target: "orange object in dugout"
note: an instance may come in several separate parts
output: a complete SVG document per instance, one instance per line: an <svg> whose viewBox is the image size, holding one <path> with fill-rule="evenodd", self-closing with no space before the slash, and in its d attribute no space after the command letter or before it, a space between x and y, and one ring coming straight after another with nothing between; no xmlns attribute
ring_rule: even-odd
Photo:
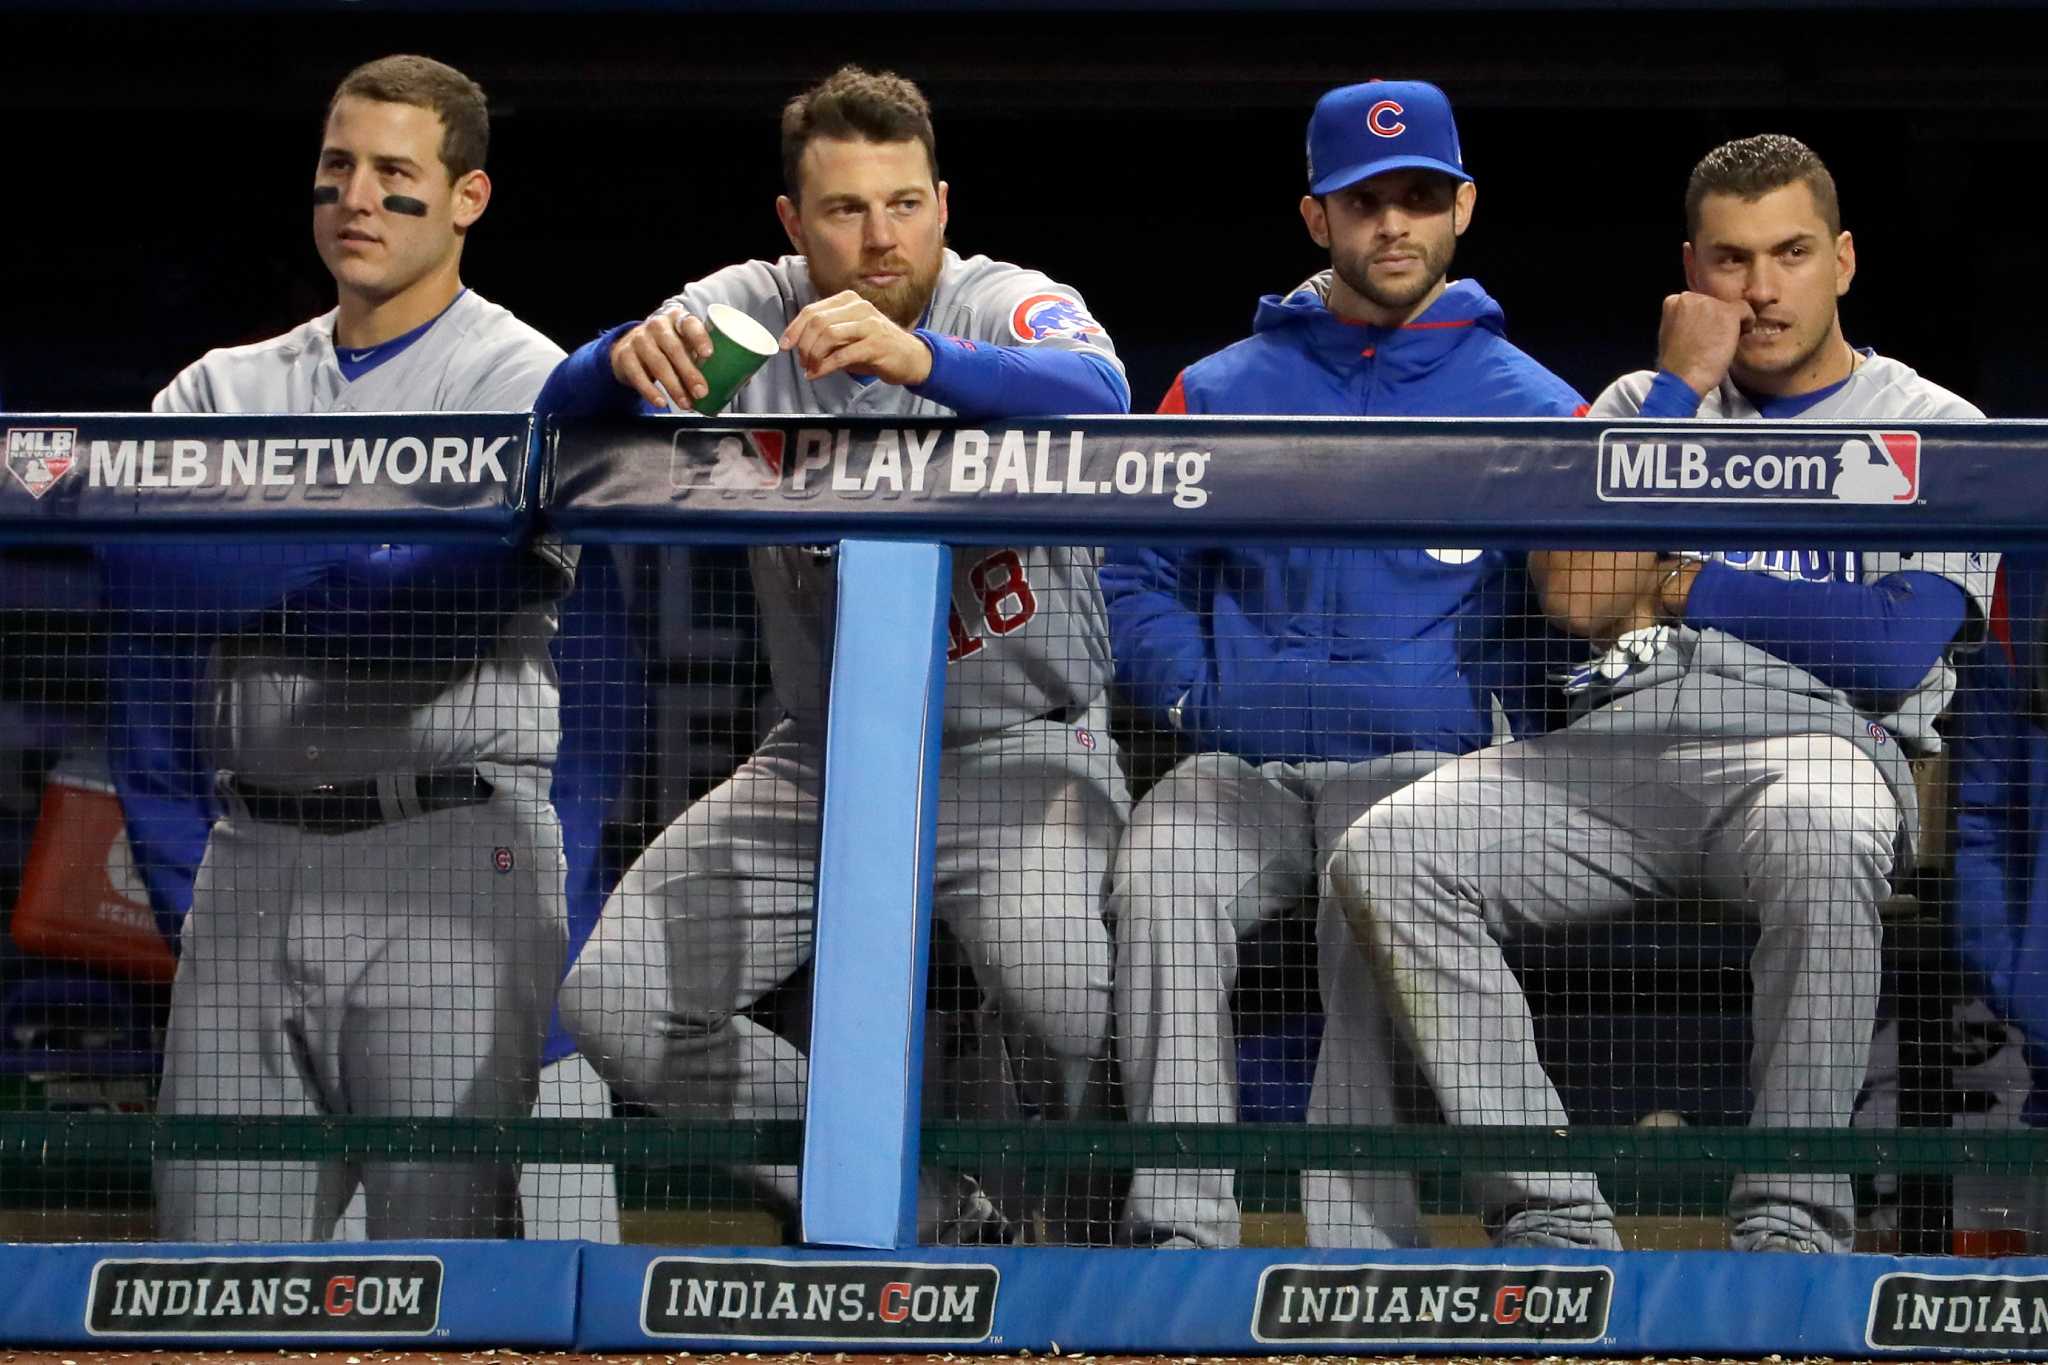
<svg viewBox="0 0 2048 1365"><path fill-rule="evenodd" d="M143 979L169 982L177 962L156 924L145 885L136 869L120 804L109 779L86 764L65 763L49 776L26 863L21 892L10 921L14 942L25 951Z"/></svg>

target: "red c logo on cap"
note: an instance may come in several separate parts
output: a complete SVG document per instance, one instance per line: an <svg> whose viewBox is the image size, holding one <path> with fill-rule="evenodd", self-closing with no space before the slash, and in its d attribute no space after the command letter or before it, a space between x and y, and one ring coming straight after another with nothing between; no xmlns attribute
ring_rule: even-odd
<svg viewBox="0 0 2048 1365"><path fill-rule="evenodd" d="M1397 116L1405 112L1403 105L1393 100L1382 100L1371 107L1368 113L1367 124L1371 133L1384 138L1394 138L1405 132L1406 124L1398 120L1383 124L1382 114Z"/></svg>

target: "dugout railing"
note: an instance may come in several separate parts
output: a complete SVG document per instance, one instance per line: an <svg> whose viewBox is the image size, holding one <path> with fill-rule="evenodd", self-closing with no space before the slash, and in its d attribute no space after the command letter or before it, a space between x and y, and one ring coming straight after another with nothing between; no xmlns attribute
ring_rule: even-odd
<svg viewBox="0 0 2048 1365"><path fill-rule="evenodd" d="M809 1104L804 1124L330 1118L245 1120L49 1113L0 1114L0 1159L17 1171L178 1157L379 1156L641 1162L802 1161L801 1246L779 1250L426 1243L352 1247L350 1254L413 1252L435 1259L442 1340L588 1346L940 1344L969 1349L1287 1350L1314 1344L1416 1349L1827 1351L2048 1350L2047 1265L2037 1262L1625 1253L1251 1251L1200 1254L1042 1247L918 1248L912 1230L917 1166L1366 1168L1452 1176L1485 1167L1722 1176L1733 1170L1837 1171L1940 1180L1959 1171L2041 1172L2048 1150L2031 1131L1981 1132L1931 1125L1926 1097L1904 1103L1899 1130L1317 1128L1290 1124L1198 1125L920 1123L918 1054L927 966L937 704L944 684L946 544L1288 544L1658 548L1725 541L1838 548L2040 550L2048 516L2026 466L2043 429L2038 423L1926 424L1913 431L1912 497L1859 504L1784 485L1718 498L1679 463L1615 458L1599 423L1108 418L1025 426L900 428L881 422L638 423L554 431L516 415L181 418L9 416L9 474L0 493L0 544L86 544L111 537L512 542L543 530L583 544L840 544L829 766L862 781L826 786ZM341 1255L328 1247L16 1247L0 1332L13 1340L80 1341L106 1333L99 1293L123 1264ZM812 1276L824 1265L976 1305L962 1320L926 1326L878 1312L835 1332L748 1317L690 1318L677 1285L692 1272L747 1281ZM1529 1314L1301 1328L1288 1295L1408 1283L1413 1290L1599 1307L1540 1325ZM350 1322L285 1332L180 1320L136 1333L158 1339L384 1342L422 1333ZM1772 460L1827 460L1843 438L1831 428L1726 424L1713 441ZM338 474L330 441L380 439L404 458L375 479ZM1698 441L1697 425L1639 423L1634 437Z"/></svg>

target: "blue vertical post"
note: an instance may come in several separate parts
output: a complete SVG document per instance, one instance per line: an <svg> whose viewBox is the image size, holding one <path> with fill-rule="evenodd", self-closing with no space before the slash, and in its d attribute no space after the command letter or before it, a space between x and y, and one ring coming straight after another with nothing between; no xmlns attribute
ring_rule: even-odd
<svg viewBox="0 0 2048 1365"><path fill-rule="evenodd" d="M812 1036L801 1190L801 1233L806 1244L888 1249L915 1244L924 1023L951 557L945 545L843 541L838 560L838 606L829 702L816 925Z"/></svg>

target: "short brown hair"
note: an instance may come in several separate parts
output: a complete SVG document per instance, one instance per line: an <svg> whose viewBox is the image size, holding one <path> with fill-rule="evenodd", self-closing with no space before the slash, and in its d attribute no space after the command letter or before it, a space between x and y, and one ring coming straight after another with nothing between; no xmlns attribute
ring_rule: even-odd
<svg viewBox="0 0 2048 1365"><path fill-rule="evenodd" d="M803 152L813 138L896 142L918 140L924 147L934 184L939 180L929 102L913 82L892 72L872 73L850 63L789 101L781 116L782 163L786 193L793 199L800 199L799 168Z"/></svg>
<svg viewBox="0 0 2048 1365"><path fill-rule="evenodd" d="M1711 193L1731 194L1752 203L1776 190L1797 182L1807 184L1821 217L1833 236L1841 232L1841 217L1835 180L1815 152L1796 138L1780 134L1762 134L1725 143L1709 152L1693 169L1684 198L1688 241L1698 236L1702 201Z"/></svg>
<svg viewBox="0 0 2048 1365"><path fill-rule="evenodd" d="M420 107L437 114L444 128L440 154L451 182L485 165L490 136L488 108L483 90L475 81L453 67L424 56L401 54L376 59L352 70L339 85L328 108L328 116L342 99L348 97Z"/></svg>

